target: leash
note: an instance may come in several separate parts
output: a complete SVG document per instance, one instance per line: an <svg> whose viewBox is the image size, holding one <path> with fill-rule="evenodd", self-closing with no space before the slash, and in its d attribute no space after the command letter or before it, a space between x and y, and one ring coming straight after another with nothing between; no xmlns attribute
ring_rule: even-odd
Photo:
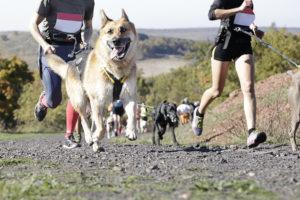
<svg viewBox="0 0 300 200"><path fill-rule="evenodd" d="M244 30L239 27L238 27L234 29L234 31L239 32L241 32L253 38L259 42L261 44L266 47L270 49L277 54L281 56L281 57L292 65L296 67L296 68L300 68L300 67L297 63L287 56L277 49L275 48L270 44L261 39L252 33Z"/></svg>

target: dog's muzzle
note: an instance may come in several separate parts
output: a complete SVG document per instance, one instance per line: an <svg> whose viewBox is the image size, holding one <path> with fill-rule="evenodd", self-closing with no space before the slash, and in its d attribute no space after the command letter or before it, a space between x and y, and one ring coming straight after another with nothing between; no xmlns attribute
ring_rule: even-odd
<svg viewBox="0 0 300 200"><path fill-rule="evenodd" d="M131 39L129 38L115 38L107 42L108 47L112 50L110 56L111 59L114 60L119 61L125 58L125 57L127 53L131 43Z"/></svg>

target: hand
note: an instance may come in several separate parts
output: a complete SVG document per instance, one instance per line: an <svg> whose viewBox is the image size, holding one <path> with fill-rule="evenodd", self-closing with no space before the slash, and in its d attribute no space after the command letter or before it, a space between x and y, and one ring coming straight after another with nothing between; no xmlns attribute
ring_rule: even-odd
<svg viewBox="0 0 300 200"><path fill-rule="evenodd" d="M264 35L264 31L262 31L258 29L254 29L254 31L253 31L255 36L256 36L261 39L262 39Z"/></svg>
<svg viewBox="0 0 300 200"><path fill-rule="evenodd" d="M80 49L82 49L86 50L90 49L90 45L87 43L84 42L80 43Z"/></svg>
<svg viewBox="0 0 300 200"><path fill-rule="evenodd" d="M252 0L244 0L244 1L240 7L239 6L241 12L242 11L243 11L247 8L252 6L253 4Z"/></svg>
<svg viewBox="0 0 300 200"><path fill-rule="evenodd" d="M43 47L44 53L47 54L54 54L55 52L55 48L51 45L47 44L47 45Z"/></svg>

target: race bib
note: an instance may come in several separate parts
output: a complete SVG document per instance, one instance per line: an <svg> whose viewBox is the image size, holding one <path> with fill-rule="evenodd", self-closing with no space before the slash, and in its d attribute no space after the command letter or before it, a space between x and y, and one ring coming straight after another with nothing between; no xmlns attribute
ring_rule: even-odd
<svg viewBox="0 0 300 200"><path fill-rule="evenodd" d="M255 20L255 15L252 9L250 8L246 9L244 11L240 12L235 15L234 24L240 26L250 26Z"/></svg>
<svg viewBox="0 0 300 200"><path fill-rule="evenodd" d="M83 22L83 16L79 14L61 13L57 13L57 18L56 23L54 27L57 30L67 33L76 33L81 29Z"/></svg>

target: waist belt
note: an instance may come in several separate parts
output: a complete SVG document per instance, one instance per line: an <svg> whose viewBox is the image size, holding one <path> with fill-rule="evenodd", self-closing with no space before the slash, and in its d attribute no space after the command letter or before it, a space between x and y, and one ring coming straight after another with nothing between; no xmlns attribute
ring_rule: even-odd
<svg viewBox="0 0 300 200"><path fill-rule="evenodd" d="M75 43L77 39L78 42L79 41L81 37L80 38L80 34L76 33L75 34L71 34L60 32L53 32L49 34L50 40L51 42L55 42L70 43Z"/></svg>

